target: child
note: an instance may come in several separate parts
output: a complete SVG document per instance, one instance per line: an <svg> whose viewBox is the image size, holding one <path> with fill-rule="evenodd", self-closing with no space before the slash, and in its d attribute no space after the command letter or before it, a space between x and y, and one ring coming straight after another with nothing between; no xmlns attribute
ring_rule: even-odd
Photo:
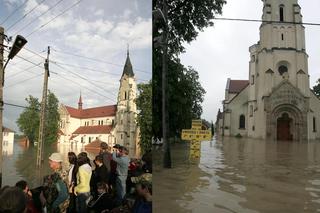
<svg viewBox="0 0 320 213"><path fill-rule="evenodd" d="M103 211L104 210L112 210L114 207L114 202L111 196L108 191L109 191L109 188L107 184L103 182L99 182L97 185L98 197L94 200L90 201L88 205L89 212L99 213Z"/></svg>

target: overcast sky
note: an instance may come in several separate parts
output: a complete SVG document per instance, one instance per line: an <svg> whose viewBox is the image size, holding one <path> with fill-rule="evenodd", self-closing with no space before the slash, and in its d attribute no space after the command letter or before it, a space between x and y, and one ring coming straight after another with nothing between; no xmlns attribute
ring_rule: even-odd
<svg viewBox="0 0 320 213"><path fill-rule="evenodd" d="M248 79L249 65L249 52L248 48L259 40L259 23L224 21L220 21L216 20L214 27L207 28L205 31L200 33L196 41L186 45L186 53L181 56L183 65L193 66L199 72L201 84L207 92L203 106L203 118L215 121L218 109L223 107L221 103L224 98L224 94L227 78L236 79ZM320 26L306 26L306 50L309 56L309 64L310 86L312 87L320 76ZM261 19L263 4L261 0L227 0L227 4L223 7L223 13L222 17L235 18ZM320 4L320 0L300 0L298 2L302 9L303 21L320 23L320 18L319 14Z"/></svg>
<svg viewBox="0 0 320 213"><path fill-rule="evenodd" d="M112 104L116 104L116 99L119 86L119 80L121 76L126 58L127 44L129 44L131 61L138 82L145 82L151 78L151 39L152 30L151 9L151 0L83 0L77 5L39 30L37 29L68 8L79 0L0 0L0 23L5 29L5 33L10 36L14 36L18 33L27 38L28 42L26 48L36 52L45 57L47 45L52 48L50 56L50 67L51 75L49 79L49 89L55 93L61 103L76 107L81 89L84 108ZM6 78L4 92L4 101L21 105L26 105L25 99L29 94L41 99L41 92L43 84L43 65L44 59L23 49L19 55L37 64L41 63L40 68L17 57L11 61L6 69ZM4 125L17 131L16 121L22 110L14 107L4 106ZM63 52L99 59L108 62L104 63L65 54ZM15 13L2 24L1 24L18 6L22 6ZM72 74L71 72L80 74L84 79ZM28 71L23 70L35 66ZM46 12L50 7L54 8ZM24 19L18 21L25 15ZM75 67L86 67L87 69ZM7 30L14 23L13 27ZM38 30L30 35L34 30Z"/></svg>

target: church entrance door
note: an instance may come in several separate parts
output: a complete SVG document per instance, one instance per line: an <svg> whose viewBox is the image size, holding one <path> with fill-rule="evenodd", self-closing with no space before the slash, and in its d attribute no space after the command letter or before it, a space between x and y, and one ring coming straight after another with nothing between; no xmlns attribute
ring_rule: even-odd
<svg viewBox="0 0 320 213"><path fill-rule="evenodd" d="M281 117L277 119L277 140L290 141L294 140L293 139L293 136L290 131L290 125L292 122L292 120L287 113L283 113Z"/></svg>

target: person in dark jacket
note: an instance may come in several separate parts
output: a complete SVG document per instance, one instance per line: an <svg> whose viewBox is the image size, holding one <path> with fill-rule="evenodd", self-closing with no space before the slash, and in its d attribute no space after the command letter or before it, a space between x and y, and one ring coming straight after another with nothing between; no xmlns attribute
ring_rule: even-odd
<svg viewBox="0 0 320 213"><path fill-rule="evenodd" d="M27 209L26 213L37 213L39 212L35 206L33 201L32 194L26 181L22 180L18 182L17 182L15 186L19 188L23 191L26 196L27 200Z"/></svg>
<svg viewBox="0 0 320 213"><path fill-rule="evenodd" d="M103 182L99 182L97 185L98 196L93 200L89 202L88 207L89 212L97 213L101 213L102 211L111 210L115 207L114 204L114 202L111 196L111 194L109 194L108 187L108 185L107 184Z"/></svg>
<svg viewBox="0 0 320 213"><path fill-rule="evenodd" d="M104 166L103 162L103 158L101 155L97 155L99 156L96 156L94 162L96 165L96 167L93 173L91 185L93 189L93 194L96 195L97 193L97 183L101 182L108 183L109 181L109 176L110 178L109 172L105 166Z"/></svg>
<svg viewBox="0 0 320 213"><path fill-rule="evenodd" d="M136 190L139 197L135 202L135 203L132 209L132 213L152 213L152 183L151 183L147 181L141 181L136 184Z"/></svg>
<svg viewBox="0 0 320 213"><path fill-rule="evenodd" d="M25 195L21 189L17 187L12 187L6 186L1 189L0 190L0 212L20 213L24 213L26 211L27 203L27 199Z"/></svg>

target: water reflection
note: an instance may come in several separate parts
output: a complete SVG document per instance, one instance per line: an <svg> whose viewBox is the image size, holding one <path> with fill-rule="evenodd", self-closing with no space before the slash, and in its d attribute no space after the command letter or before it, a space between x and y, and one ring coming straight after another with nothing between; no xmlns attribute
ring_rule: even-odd
<svg viewBox="0 0 320 213"><path fill-rule="evenodd" d="M320 143L316 142L303 143L293 142L294 143L264 141L249 139L226 138L222 141L218 140L202 143L201 150L201 158L199 162L188 162L188 144L177 144L172 147L172 153L174 165L172 169L166 170L162 169L161 165L154 165L154 212L249 212L315 212L320 211ZM162 162L160 151L154 151L154 162Z"/></svg>

